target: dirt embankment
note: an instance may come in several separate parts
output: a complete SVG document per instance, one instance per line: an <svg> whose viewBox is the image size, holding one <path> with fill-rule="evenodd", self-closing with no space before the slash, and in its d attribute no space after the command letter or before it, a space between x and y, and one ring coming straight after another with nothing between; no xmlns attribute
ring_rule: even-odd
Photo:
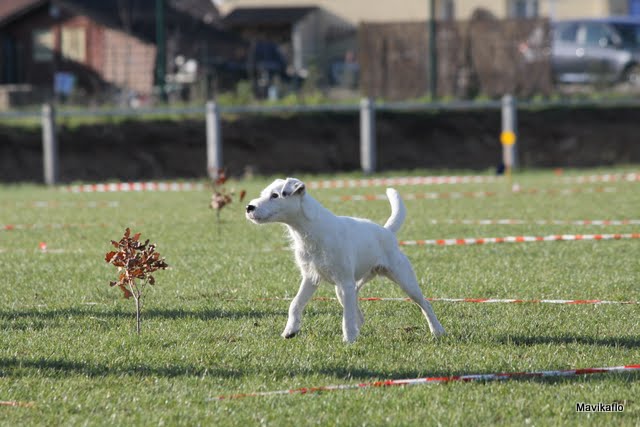
<svg viewBox="0 0 640 427"><path fill-rule="evenodd" d="M88 125L75 128L59 127L60 177L63 182L78 180L90 181L158 179L202 177L206 175L205 120L180 121L131 121L115 124ZM240 174L249 166L255 173L278 173L351 171L359 169L359 123L357 114L311 114L287 116L246 116L222 122L224 162L231 174ZM527 167L583 167L618 164L640 163L640 108L618 108L612 109L582 108L578 109L555 109L519 112L519 138L518 155L520 164ZM497 112L388 113L377 115L378 170L422 168L473 169L478 170L495 167L501 159L501 148L498 142L500 116ZM42 181L42 151L40 130L9 127L0 124L0 182Z"/></svg>

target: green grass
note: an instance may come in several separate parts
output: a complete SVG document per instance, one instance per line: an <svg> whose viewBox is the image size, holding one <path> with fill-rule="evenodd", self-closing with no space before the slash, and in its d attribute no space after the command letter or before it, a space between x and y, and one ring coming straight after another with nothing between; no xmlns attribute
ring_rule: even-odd
<svg viewBox="0 0 640 427"><path fill-rule="evenodd" d="M313 301L306 309L302 334L291 341L280 338L289 302L256 298L294 296L300 279L280 225L258 227L245 221L241 204L235 203L224 209L219 227L208 206L209 192L157 193L70 194L38 186L0 186L0 224L69 223L108 225L59 229L0 230L0 388L0 399L35 403L34 407L0 407L0 425L498 425L637 425L640 414L640 375L630 374L483 383L471 383L341 391L311 395L264 397L218 402L207 400L219 395L425 376L598 367L640 363L640 307L636 305L571 306L563 305L434 303L434 308L449 335L433 340L417 307L405 302L361 302L367 322L354 346L341 343L341 311L336 301ZM639 240L541 243L451 247L405 247L426 295L434 297L471 297L640 300ZM484 199L405 201L410 214L398 238L408 239L568 233L638 232L638 226L432 225L430 219L639 219L640 183L566 185L550 171L530 171L513 178L524 188L613 187L617 192L567 195L512 195L506 183L410 187L398 187L401 193L428 191L496 191L498 195ZM120 238L125 227L136 223L132 228L154 241L173 269L156 273L157 285L148 290L143 313L143 336L136 336L133 301L122 300L120 290L108 287L117 270L103 261L110 239ZM381 188L347 190L316 190L312 194L335 213L362 216L384 223L389 213L388 202L332 202L335 195L381 193ZM626 401L624 414L576 414L576 402L608 402ZM392 283L376 279L363 290L363 296L404 296ZM254 197L269 180L259 179L230 184ZM119 201L119 207L83 208L74 204L91 201ZM34 208L31 201L61 201L57 207ZM323 283L316 295L333 297L333 288ZM617 171L606 169L569 172L574 175ZM38 243L46 242L51 253L39 253Z"/></svg>

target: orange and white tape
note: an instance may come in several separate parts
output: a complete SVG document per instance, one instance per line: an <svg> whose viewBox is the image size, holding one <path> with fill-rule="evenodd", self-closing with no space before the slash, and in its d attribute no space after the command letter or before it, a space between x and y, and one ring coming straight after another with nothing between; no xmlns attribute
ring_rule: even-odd
<svg viewBox="0 0 640 427"><path fill-rule="evenodd" d="M584 176L566 177L562 180L567 183L586 183L609 182L636 182L640 181L640 173L620 173L618 174L611 174L589 175Z"/></svg>
<svg viewBox="0 0 640 427"><path fill-rule="evenodd" d="M97 223L93 224L73 223L54 223L44 224L39 223L35 224L0 224L0 231L28 230L39 229L57 229L80 228L100 227L103 228L113 227L115 224ZM137 226L141 225L141 223L132 223L131 226Z"/></svg>
<svg viewBox="0 0 640 427"><path fill-rule="evenodd" d="M498 195L498 192L484 191L477 191L475 192L437 192L409 193L401 194L402 198L406 200L422 200L445 199L476 198L484 198ZM517 188L506 194L512 194L535 195L541 194L560 195L567 195L581 193L612 193L618 190L614 187L596 187L592 188L547 189L519 189ZM384 194L370 194L366 195L347 195L334 197L330 200L334 201L386 201L388 197Z"/></svg>
<svg viewBox="0 0 640 427"><path fill-rule="evenodd" d="M594 368L587 368L563 370L553 370L530 372L521 372L472 374L428 377L405 379L394 379L370 382L323 386L309 387L272 391L241 393L217 396L207 400L209 401L217 401L255 397L301 395L346 390L354 390L359 389L434 384L454 382L478 382L501 381L523 379L558 377L571 377L598 374L604 374L640 372L640 364L631 364L621 366Z"/></svg>
<svg viewBox="0 0 640 427"><path fill-rule="evenodd" d="M402 246L418 246L433 245L440 246L463 245L477 245L497 243L518 243L541 242L576 241L594 241L611 240L634 239L640 239L640 233L627 233L623 234L617 233L615 234L568 234L540 236L518 236L496 237L471 238L435 239L413 240L403 240L398 242Z"/></svg>
<svg viewBox="0 0 640 427"><path fill-rule="evenodd" d="M441 298L436 297L432 298L424 298L428 301L433 302L469 303L506 304L549 304L572 305L637 305L638 301L616 301L612 300L586 299L510 299L488 298ZM374 302L411 302L411 298L402 297L398 298L390 297L360 297L359 301ZM290 301L294 298L288 297L267 297L263 298L257 298L258 301ZM315 297L313 301L336 301L337 299L333 297ZM238 301L243 299L234 298L230 298L226 301Z"/></svg>
<svg viewBox="0 0 640 427"><path fill-rule="evenodd" d="M590 226L588 225L601 226L632 225L640 225L640 219L605 220L597 219L592 220L588 219L582 220L535 220L513 219L432 219L427 222L433 225L441 224L454 225L523 225L527 224L546 225L567 225Z"/></svg>
<svg viewBox="0 0 640 427"><path fill-rule="evenodd" d="M180 182L125 182L121 183L91 184L68 186L61 189L64 191L74 193L98 193L121 192L141 192L145 191L156 192L168 192L191 191L197 191L205 189L205 185L202 183Z"/></svg>
<svg viewBox="0 0 640 427"><path fill-rule="evenodd" d="M308 183L307 187L311 189L325 189L348 188L373 187L390 186L425 185L463 184L478 183L491 183L500 181L500 178L496 176L418 176L416 177L398 177L382 178L360 179L345 179L333 180L313 181Z"/></svg>
<svg viewBox="0 0 640 427"><path fill-rule="evenodd" d="M112 208L119 207L119 201L54 201L43 201L21 202L16 202L11 205L18 208L68 208L66 207L75 208ZM4 203L5 207L9 203Z"/></svg>

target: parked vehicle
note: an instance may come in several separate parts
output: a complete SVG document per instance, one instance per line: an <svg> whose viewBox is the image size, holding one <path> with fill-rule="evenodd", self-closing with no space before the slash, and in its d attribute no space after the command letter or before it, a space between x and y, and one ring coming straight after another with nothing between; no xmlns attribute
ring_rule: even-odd
<svg viewBox="0 0 640 427"><path fill-rule="evenodd" d="M552 24L552 69L555 80L560 83L628 83L640 86L640 19L628 17L612 18L557 21Z"/></svg>

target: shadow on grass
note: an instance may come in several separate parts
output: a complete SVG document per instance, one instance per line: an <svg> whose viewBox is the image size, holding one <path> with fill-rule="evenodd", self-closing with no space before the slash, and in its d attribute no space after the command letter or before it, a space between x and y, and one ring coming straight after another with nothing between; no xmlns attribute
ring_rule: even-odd
<svg viewBox="0 0 640 427"><path fill-rule="evenodd" d="M262 369L254 367L239 369L187 365L153 366L142 364L122 364L110 366L105 364L80 362L50 358L45 358L26 360L15 358L0 358L0 378L10 378L31 377L64 378L72 376L79 376L91 378L120 377L143 378L221 378L228 379L250 377L264 373ZM471 372L449 371L426 372L413 370L399 371L390 371L367 369L352 369L340 366L315 369L310 368L294 369L274 376L274 388L285 388L289 379L303 377L315 377L319 374L336 379L334 380L317 380L319 383L311 386L325 386L335 381L343 382L355 380L362 383L366 383L396 379L404 379L459 376L473 374L491 374L510 371L492 371L480 370ZM615 378L627 381L640 381L640 372L626 372L613 374L597 374L562 377L537 377L525 376L508 378L512 382L531 382L547 384L563 384L581 381L605 381ZM556 369L568 369L563 366Z"/></svg>
<svg viewBox="0 0 640 427"><path fill-rule="evenodd" d="M241 377L245 375L241 370L176 365L157 367L142 364L128 365L124 364L111 366L102 364L78 362L51 358L34 360L13 358L0 358L0 378L7 377L23 377L36 375L40 377L65 377L71 375L79 375L89 377L126 376L175 378L180 377L200 377L207 376L223 378L234 378Z"/></svg>
<svg viewBox="0 0 640 427"><path fill-rule="evenodd" d="M111 310L98 309L87 307L75 307L55 309L36 309L0 311L0 321L11 321L25 319L30 319L35 321L56 320L64 320L75 317L122 318L130 318L136 314L132 305L131 310L124 310L119 308ZM180 319L194 319L203 320L261 318L273 316L286 316L287 312L283 310L230 310L202 308L189 310L185 309L143 308L142 314L144 318L169 319L175 320Z"/></svg>
<svg viewBox="0 0 640 427"><path fill-rule="evenodd" d="M507 345L526 346L557 344L572 344L587 345L609 347L619 347L633 349L640 348L640 336L601 337L573 335L564 335L562 336L507 336L498 338L497 341L501 344Z"/></svg>

